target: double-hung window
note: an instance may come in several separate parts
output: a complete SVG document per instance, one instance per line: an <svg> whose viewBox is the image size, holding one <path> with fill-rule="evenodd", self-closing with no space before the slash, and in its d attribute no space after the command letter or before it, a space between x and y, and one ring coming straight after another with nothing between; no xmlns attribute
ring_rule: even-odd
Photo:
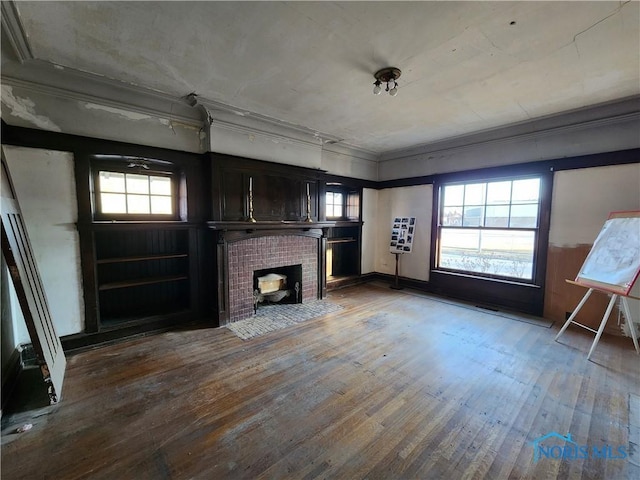
<svg viewBox="0 0 640 480"><path fill-rule="evenodd" d="M501 278L527 282L534 282L538 231L540 223L541 177L532 177L478 181L466 183L444 183L439 190L438 235L436 265L437 269L480 276Z"/></svg>

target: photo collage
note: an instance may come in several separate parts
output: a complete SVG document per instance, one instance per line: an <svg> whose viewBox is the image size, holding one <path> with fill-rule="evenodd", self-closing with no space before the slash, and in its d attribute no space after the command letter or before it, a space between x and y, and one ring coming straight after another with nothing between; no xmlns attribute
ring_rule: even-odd
<svg viewBox="0 0 640 480"><path fill-rule="evenodd" d="M392 226L392 232L390 244L390 253L411 253L413 243L416 219L413 217L395 217Z"/></svg>

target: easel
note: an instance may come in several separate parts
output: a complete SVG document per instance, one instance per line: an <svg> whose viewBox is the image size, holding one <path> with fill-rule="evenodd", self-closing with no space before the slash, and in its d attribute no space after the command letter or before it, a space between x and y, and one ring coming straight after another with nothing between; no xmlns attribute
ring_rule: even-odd
<svg viewBox="0 0 640 480"><path fill-rule="evenodd" d="M399 285L399 259L400 253L395 252L395 275L394 284L390 286L391 289L400 290L404 288Z"/></svg>
<svg viewBox="0 0 640 480"><path fill-rule="evenodd" d="M640 211L631 211L611 212L593 245L574 282L567 279L568 283L588 288L586 293L555 338L556 342L571 323L586 329L596 334L595 338L589 351L587 358L589 360L603 332L616 301L620 298L623 311L626 317L636 352L640 355L640 349L627 298L639 299L629 294L640 274ZM575 317L594 291L598 291L612 295L598 330L593 329L575 321ZM624 251L624 255L619 254Z"/></svg>
<svg viewBox="0 0 640 480"><path fill-rule="evenodd" d="M596 288L587 286L588 290L555 338L556 342L571 323L597 334L589 351L587 358L589 360L602 334L612 310L618 297L621 299L621 303L623 307L624 315L626 316L629 327L636 352L640 355L640 349L636 332L633 323L629 306L627 300L629 298L640 300L640 298L629 295L612 294L611 298L601 322L598 331L573 320ZM580 283L566 279L567 283L581 286L585 286ZM597 290L606 293L610 293L603 290Z"/></svg>

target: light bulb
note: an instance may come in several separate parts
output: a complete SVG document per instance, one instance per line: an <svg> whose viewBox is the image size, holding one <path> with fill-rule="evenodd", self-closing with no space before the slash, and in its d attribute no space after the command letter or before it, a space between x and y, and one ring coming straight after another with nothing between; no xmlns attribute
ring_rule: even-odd
<svg viewBox="0 0 640 480"><path fill-rule="evenodd" d="M375 95L379 95L381 92L381 88L379 82L376 82L373 90L373 94Z"/></svg>
<svg viewBox="0 0 640 480"><path fill-rule="evenodd" d="M394 86L389 92L390 95L392 96L396 96L398 92L397 85L394 85Z"/></svg>

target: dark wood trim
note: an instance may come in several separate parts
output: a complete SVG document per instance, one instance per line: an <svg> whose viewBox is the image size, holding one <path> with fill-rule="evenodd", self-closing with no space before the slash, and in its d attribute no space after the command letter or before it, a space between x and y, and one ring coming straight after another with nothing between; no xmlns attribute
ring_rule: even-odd
<svg viewBox="0 0 640 480"><path fill-rule="evenodd" d="M326 228L335 226L336 222L329 221L325 222L309 222L287 221L261 221L253 223L251 222L229 222L211 221L206 223L209 229L220 231L237 231L249 233L262 230L299 230L303 231L320 228Z"/></svg>
<svg viewBox="0 0 640 480"><path fill-rule="evenodd" d="M513 310L541 316L543 309L544 288L536 285L504 281L435 270L430 273L431 292L441 295L490 306L503 307Z"/></svg>
<svg viewBox="0 0 640 480"><path fill-rule="evenodd" d="M188 313L180 313L159 317L153 317L151 320L143 319L139 322L104 330L100 332L92 333L81 333L64 336L61 340L64 351L66 355L78 353L83 351L127 340L137 336L145 336L184 328L188 326L197 326L214 327L215 325L207 325L201 321L194 321Z"/></svg>
<svg viewBox="0 0 640 480"><path fill-rule="evenodd" d="M432 292L431 282L427 281L414 279L400 276L399 279L399 285L402 287L430 293ZM394 284L395 280L395 275L376 272L372 272L364 275L359 276L362 282L379 281L389 283L390 286Z"/></svg>
<svg viewBox="0 0 640 480"><path fill-rule="evenodd" d="M347 188L356 189L368 188L375 189L379 188L378 185L379 182L371 180L361 179L350 177L336 175L328 173L324 173L322 180L326 183L340 183Z"/></svg>
<svg viewBox="0 0 640 480"><path fill-rule="evenodd" d="M280 174L288 176L294 176L306 179L319 181L324 179L326 175L325 171L317 169L261 160L257 160L238 156L209 152L208 155L212 162L215 169L227 165L232 165L234 169L250 172L262 172L272 174Z"/></svg>
<svg viewBox="0 0 640 480"><path fill-rule="evenodd" d="M82 223L78 222L77 226L79 230L100 231L119 231L136 230L141 231L155 228L159 228L167 230L184 229L199 227L203 227L203 223L195 222L171 221L147 221L100 221L96 222L90 222Z"/></svg>

